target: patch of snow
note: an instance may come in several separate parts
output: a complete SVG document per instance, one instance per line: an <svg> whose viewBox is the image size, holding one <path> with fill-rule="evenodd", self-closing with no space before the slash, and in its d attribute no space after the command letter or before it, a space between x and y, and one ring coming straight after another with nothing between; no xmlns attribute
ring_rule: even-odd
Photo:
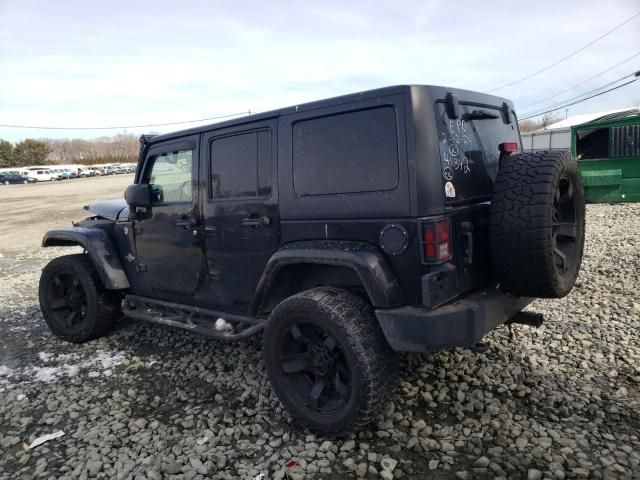
<svg viewBox="0 0 640 480"><path fill-rule="evenodd" d="M215 323L214 326L215 330L223 332L233 332L233 326L223 318L218 318Z"/></svg>
<svg viewBox="0 0 640 480"><path fill-rule="evenodd" d="M39 351L38 356L43 362L49 362L54 356L53 354L46 352L40 352Z"/></svg>
<svg viewBox="0 0 640 480"><path fill-rule="evenodd" d="M47 352L38 352L38 358L48 365L44 366L31 366L13 370L3 365L0 365L0 377L11 377L22 376L37 382L50 383L64 377L73 377L79 374L83 370L89 370L88 375L91 378L96 378L100 376L110 376L114 373L114 368L122 363L125 357L124 353L120 352L116 352L98 351L90 357L84 358L77 354L65 354L57 355Z"/></svg>
<svg viewBox="0 0 640 480"><path fill-rule="evenodd" d="M36 381L48 383L56 380L60 375L60 371L59 367L32 367L32 373Z"/></svg>

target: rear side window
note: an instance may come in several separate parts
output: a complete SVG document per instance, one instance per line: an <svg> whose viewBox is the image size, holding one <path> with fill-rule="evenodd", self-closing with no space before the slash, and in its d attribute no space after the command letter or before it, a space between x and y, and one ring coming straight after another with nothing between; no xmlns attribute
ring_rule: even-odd
<svg viewBox="0 0 640 480"><path fill-rule="evenodd" d="M259 130L214 139L211 145L211 179L210 198L218 199L246 198L268 196L271 192L271 173L272 169L271 148L271 132L267 130Z"/></svg>
<svg viewBox="0 0 640 480"><path fill-rule="evenodd" d="M293 171L294 191L300 196L381 191L394 189L398 185L399 175L396 114L392 106L345 113L300 121L293 125Z"/></svg>

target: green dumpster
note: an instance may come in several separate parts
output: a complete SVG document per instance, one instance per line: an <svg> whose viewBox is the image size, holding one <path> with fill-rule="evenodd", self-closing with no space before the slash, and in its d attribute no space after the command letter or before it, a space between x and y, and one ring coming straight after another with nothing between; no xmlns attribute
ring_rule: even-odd
<svg viewBox="0 0 640 480"><path fill-rule="evenodd" d="M640 115L636 114L622 119L589 122L572 127L572 155L578 160L578 164L583 180L585 191L585 198L588 203L632 202L640 202Z"/></svg>

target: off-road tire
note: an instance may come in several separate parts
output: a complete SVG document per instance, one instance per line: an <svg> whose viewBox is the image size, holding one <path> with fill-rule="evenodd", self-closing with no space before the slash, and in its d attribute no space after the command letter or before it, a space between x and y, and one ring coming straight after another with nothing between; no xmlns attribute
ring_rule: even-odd
<svg viewBox="0 0 640 480"><path fill-rule="evenodd" d="M585 215L584 192L581 178L576 163L566 151L540 151L513 155L503 161L495 182L490 212L490 254L493 271L503 288L514 295L547 298L562 298L571 291L578 275L584 249ZM562 242L564 250L571 252L567 255L560 247ZM570 187L572 198L567 200ZM573 234L573 248L565 246L571 244Z"/></svg>
<svg viewBox="0 0 640 480"><path fill-rule="evenodd" d="M123 295L116 291L106 290L103 285L93 264L86 254L75 254L58 257L54 259L45 266L40 279L39 288L39 296L41 309L44 319L53 333L64 340L76 343L82 343L99 337L109 330L114 320L121 315L120 303ZM64 325L54 300L61 300L56 298L52 291L56 282L60 282L61 274L64 279L75 278L78 284L77 289L84 293L84 298L86 305L84 314L80 314L77 324L72 326Z"/></svg>
<svg viewBox="0 0 640 480"><path fill-rule="evenodd" d="M397 356L386 341L375 317L372 306L365 298L341 289L329 287L319 287L295 295L286 299L275 308L268 319L263 338L263 354L267 372L273 388L285 409L304 427L320 435L332 437L342 436L360 428L372 420L385 405L393 392L397 379ZM290 328L294 325L305 325L307 321L320 326L337 339L337 346L342 354L342 360L350 372L350 392L344 406L336 412L322 413L313 409L288 381L279 357L280 348L286 340Z"/></svg>

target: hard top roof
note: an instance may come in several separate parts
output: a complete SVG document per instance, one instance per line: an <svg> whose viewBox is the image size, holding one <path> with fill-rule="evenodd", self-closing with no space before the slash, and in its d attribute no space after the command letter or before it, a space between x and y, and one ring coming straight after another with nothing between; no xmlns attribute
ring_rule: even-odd
<svg viewBox="0 0 640 480"><path fill-rule="evenodd" d="M407 85L390 86L313 101L260 113L239 117L233 119L163 134L148 137L149 144L189 135L197 134L208 130L234 126L280 116L313 110L383 96L399 94L412 89L428 90L433 98L444 98L447 92L455 93L464 98L469 98L473 101L482 101L494 105L500 105L505 101L513 108L511 102L503 98L478 92L449 87L430 85Z"/></svg>

